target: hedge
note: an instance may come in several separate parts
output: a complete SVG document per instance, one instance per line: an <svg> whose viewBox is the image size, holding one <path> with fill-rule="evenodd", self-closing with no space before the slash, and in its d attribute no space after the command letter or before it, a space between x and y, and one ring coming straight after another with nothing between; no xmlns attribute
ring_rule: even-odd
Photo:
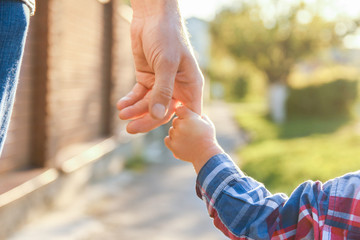
<svg viewBox="0 0 360 240"><path fill-rule="evenodd" d="M311 86L299 89L290 88L287 103L287 112L289 117L296 115L325 116L349 114L352 106L357 98L358 82L343 79L339 79L332 82L316 86Z"/></svg>

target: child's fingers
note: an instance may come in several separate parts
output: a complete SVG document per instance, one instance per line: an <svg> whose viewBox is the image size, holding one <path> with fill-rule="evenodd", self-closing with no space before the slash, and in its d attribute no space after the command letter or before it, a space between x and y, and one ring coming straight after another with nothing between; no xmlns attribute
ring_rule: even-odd
<svg viewBox="0 0 360 240"><path fill-rule="evenodd" d="M170 141L174 135L174 129L175 131L174 127L170 127L168 133L169 138L170 136Z"/></svg>
<svg viewBox="0 0 360 240"><path fill-rule="evenodd" d="M169 136L167 136L164 138L164 142L167 148L171 151L172 151L174 157L178 159L179 158L175 155L174 150L172 146L172 142Z"/></svg>
<svg viewBox="0 0 360 240"><path fill-rule="evenodd" d="M197 116L197 114L193 112L188 108L186 106L182 105L182 106L177 107L175 111L177 116L181 119L189 118L193 116Z"/></svg>
<svg viewBox="0 0 360 240"><path fill-rule="evenodd" d="M167 148L171 150L172 150L171 145L171 140L169 136L167 136L164 138L164 142Z"/></svg>
<svg viewBox="0 0 360 240"><path fill-rule="evenodd" d="M179 125L180 123L180 119L177 117L176 117L173 119L172 126L175 130Z"/></svg>

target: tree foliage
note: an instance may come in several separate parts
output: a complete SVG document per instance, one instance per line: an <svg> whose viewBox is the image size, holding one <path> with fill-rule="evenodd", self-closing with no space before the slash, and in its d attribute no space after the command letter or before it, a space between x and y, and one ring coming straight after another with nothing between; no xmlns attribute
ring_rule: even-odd
<svg viewBox="0 0 360 240"><path fill-rule="evenodd" d="M289 74L295 64L301 59L316 52L321 49L340 43L340 38L335 34L334 27L335 23L325 21L315 13L308 10L306 5L302 3L291 6L285 11L279 13L275 12L283 1L272 1L271 9L275 9L273 14L269 16L264 16L264 7L270 7L257 4L251 4L243 5L239 8L223 10L217 16L211 25L211 32L213 43L213 54L216 56L225 55L229 55L238 60L250 62L258 69L264 73L270 82L279 82L286 83Z"/></svg>

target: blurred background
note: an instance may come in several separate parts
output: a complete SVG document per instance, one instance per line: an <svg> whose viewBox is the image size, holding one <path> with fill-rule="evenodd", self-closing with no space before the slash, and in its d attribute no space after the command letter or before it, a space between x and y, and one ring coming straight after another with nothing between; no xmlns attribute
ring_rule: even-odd
<svg viewBox="0 0 360 240"><path fill-rule="evenodd" d="M318 0L299 1L295 0L282 1L270 0L247 1L225 1L218 12L200 15L209 21L200 26L193 17L188 20L190 31L193 35L195 49L199 50L199 60L210 83L209 95L211 99L221 99L229 104L239 127L243 129L248 138L248 144L238 149L239 165L244 172L262 182L272 191L281 191L289 194L300 183L308 179L325 181L350 171L358 170L360 165L358 161L359 127L358 117L360 108L358 94L358 87L360 64L360 4L356 1ZM192 26L206 29L209 43L206 50L200 48L206 40L196 37L202 31L192 31ZM213 6L221 4L213 2ZM183 1L184 5L191 4ZM188 13L193 14L194 9Z"/></svg>
<svg viewBox="0 0 360 240"><path fill-rule="evenodd" d="M212 226L202 202L195 197L194 188L196 177L190 166L175 160L162 144L169 126L164 126L149 133L132 136L125 133L126 122L117 118L116 101L129 91L135 82L129 30L132 13L128 0L38 0L35 15L31 20L12 120L0 164L0 239L145 239L217 239L225 239ZM263 183L272 192L284 192L289 195L295 187L307 179L325 181L360 168L360 103L359 99L360 61L360 3L356 0L223 0L179 0L197 58L205 76L205 111L214 121L220 143L245 173Z"/></svg>

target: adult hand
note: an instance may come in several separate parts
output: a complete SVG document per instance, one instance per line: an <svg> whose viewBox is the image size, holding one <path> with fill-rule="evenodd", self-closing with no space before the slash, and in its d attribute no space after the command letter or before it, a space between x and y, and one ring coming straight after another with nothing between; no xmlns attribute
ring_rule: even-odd
<svg viewBox="0 0 360 240"><path fill-rule="evenodd" d="M196 113L201 114L202 108L203 77L195 59L178 9L177 0L132 0L132 5L134 12L131 28L132 49L135 63L137 82L132 90L118 102L117 106L120 111L119 117L124 120L133 119L127 126L127 132L132 133L147 132L169 121L174 114L176 104L180 102Z"/></svg>

